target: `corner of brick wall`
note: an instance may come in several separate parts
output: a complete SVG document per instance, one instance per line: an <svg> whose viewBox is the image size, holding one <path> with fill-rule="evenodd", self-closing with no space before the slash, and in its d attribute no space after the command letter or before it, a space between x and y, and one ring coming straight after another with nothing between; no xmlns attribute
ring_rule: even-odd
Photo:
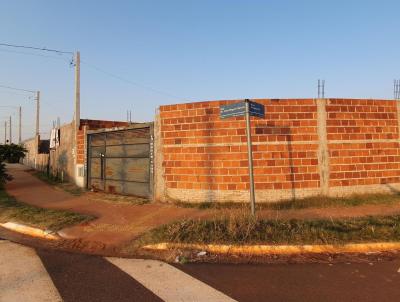
<svg viewBox="0 0 400 302"><path fill-rule="evenodd" d="M357 192L387 191L387 184L400 182L400 164L397 102L390 100L328 99L262 99L256 101L265 105L266 114L264 119L252 119L252 126L255 184L258 195L262 202L324 194L339 196ZM171 198L180 199L187 201L231 201L247 199L248 179L245 127L243 118L235 118L223 120L219 119L219 106L236 101L214 101L161 106L160 111L163 160L163 171L166 189Z"/></svg>

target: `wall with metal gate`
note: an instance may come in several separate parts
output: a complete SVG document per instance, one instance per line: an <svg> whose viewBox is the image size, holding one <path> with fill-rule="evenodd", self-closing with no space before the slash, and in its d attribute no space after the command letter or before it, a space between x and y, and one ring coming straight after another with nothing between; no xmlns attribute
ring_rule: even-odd
<svg viewBox="0 0 400 302"><path fill-rule="evenodd" d="M89 188L106 192L127 195L133 195L147 198L151 198L153 193L153 167L152 163L153 153L153 127L150 122L149 124L138 124L125 129L96 132L88 134L87 184Z"/></svg>

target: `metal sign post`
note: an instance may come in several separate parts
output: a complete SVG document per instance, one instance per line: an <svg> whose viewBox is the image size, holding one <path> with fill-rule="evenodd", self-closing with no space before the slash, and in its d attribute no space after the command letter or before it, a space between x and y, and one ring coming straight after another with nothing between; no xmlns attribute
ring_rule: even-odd
<svg viewBox="0 0 400 302"><path fill-rule="evenodd" d="M245 108L246 130L247 139L248 159L249 172L250 188L250 195L251 211L252 215L255 215L255 193L254 182L253 165L252 146L251 133L250 112L250 102L247 98L245 101Z"/></svg>
<svg viewBox="0 0 400 302"><path fill-rule="evenodd" d="M265 110L264 105L250 101L251 100L247 99L243 102L220 106L220 116L222 119L232 117L245 116L246 124L247 145L248 153L249 178L250 184L250 197L251 211L252 215L255 215L255 189L254 184L253 161L252 151L251 128L251 124L250 117L253 116L257 117L264 118Z"/></svg>

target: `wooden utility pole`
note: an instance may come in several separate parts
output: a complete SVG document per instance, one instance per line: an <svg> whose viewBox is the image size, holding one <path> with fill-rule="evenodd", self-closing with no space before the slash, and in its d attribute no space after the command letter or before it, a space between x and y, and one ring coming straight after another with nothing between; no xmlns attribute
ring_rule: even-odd
<svg viewBox="0 0 400 302"><path fill-rule="evenodd" d="M22 109L20 105L19 107L19 132L18 143L21 144L22 140L22 120L21 122L22 118Z"/></svg>
<svg viewBox="0 0 400 302"><path fill-rule="evenodd" d="M36 131L35 135L38 136L40 132L39 131L39 125L40 109L40 91L37 91L36 94Z"/></svg>
<svg viewBox="0 0 400 302"><path fill-rule="evenodd" d="M75 57L75 108L74 112L75 128L77 132L79 130L80 122L80 53L81 52L77 51Z"/></svg>
<svg viewBox="0 0 400 302"><path fill-rule="evenodd" d="M10 115L9 120L9 143L12 144L12 118Z"/></svg>
<svg viewBox="0 0 400 302"><path fill-rule="evenodd" d="M77 167L78 159L78 152L77 147L78 149L77 137L80 125L80 53L78 50L75 55L75 90L74 123L74 141L73 139L74 145L74 168L75 182L77 181L78 171Z"/></svg>

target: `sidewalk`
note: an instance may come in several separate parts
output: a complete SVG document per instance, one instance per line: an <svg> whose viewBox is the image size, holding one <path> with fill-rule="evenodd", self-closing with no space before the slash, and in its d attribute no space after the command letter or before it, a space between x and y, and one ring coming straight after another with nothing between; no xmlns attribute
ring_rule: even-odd
<svg viewBox="0 0 400 302"><path fill-rule="evenodd" d="M6 185L8 193L23 202L45 208L69 210L80 213L93 215L99 218L86 224L73 226L62 230L63 235L67 238L100 243L106 247L117 247L134 239L145 232L155 227L185 218L201 218L219 216L226 214L243 213L243 209L229 209L217 210L213 209L203 210L195 208L185 208L168 204L152 203L141 205L113 202L105 194L88 192L78 197L72 195L58 188L53 187L43 182L27 172L28 168L21 165L8 165L8 169L15 179ZM257 213L261 218L276 219L328 219L377 215L381 216L388 215L400 214L400 201L399 203L364 205L349 207L310 208L304 209L278 210L262 210Z"/></svg>
<svg viewBox="0 0 400 302"><path fill-rule="evenodd" d="M93 193L89 192L77 197L59 189L53 187L43 182L27 172L28 168L21 165L8 165L8 171L15 179L8 183L6 187L7 192L18 200L33 205L44 208L69 210L80 213L93 215L99 218L84 225L78 225L61 230L63 234L66 238L75 239L80 239L86 241L99 242L107 246L118 246L131 240L148 230L158 226L164 224L186 217L202 216L207 212L196 209L181 208L171 205L153 204L136 205L106 202L98 199L101 194Z"/></svg>

